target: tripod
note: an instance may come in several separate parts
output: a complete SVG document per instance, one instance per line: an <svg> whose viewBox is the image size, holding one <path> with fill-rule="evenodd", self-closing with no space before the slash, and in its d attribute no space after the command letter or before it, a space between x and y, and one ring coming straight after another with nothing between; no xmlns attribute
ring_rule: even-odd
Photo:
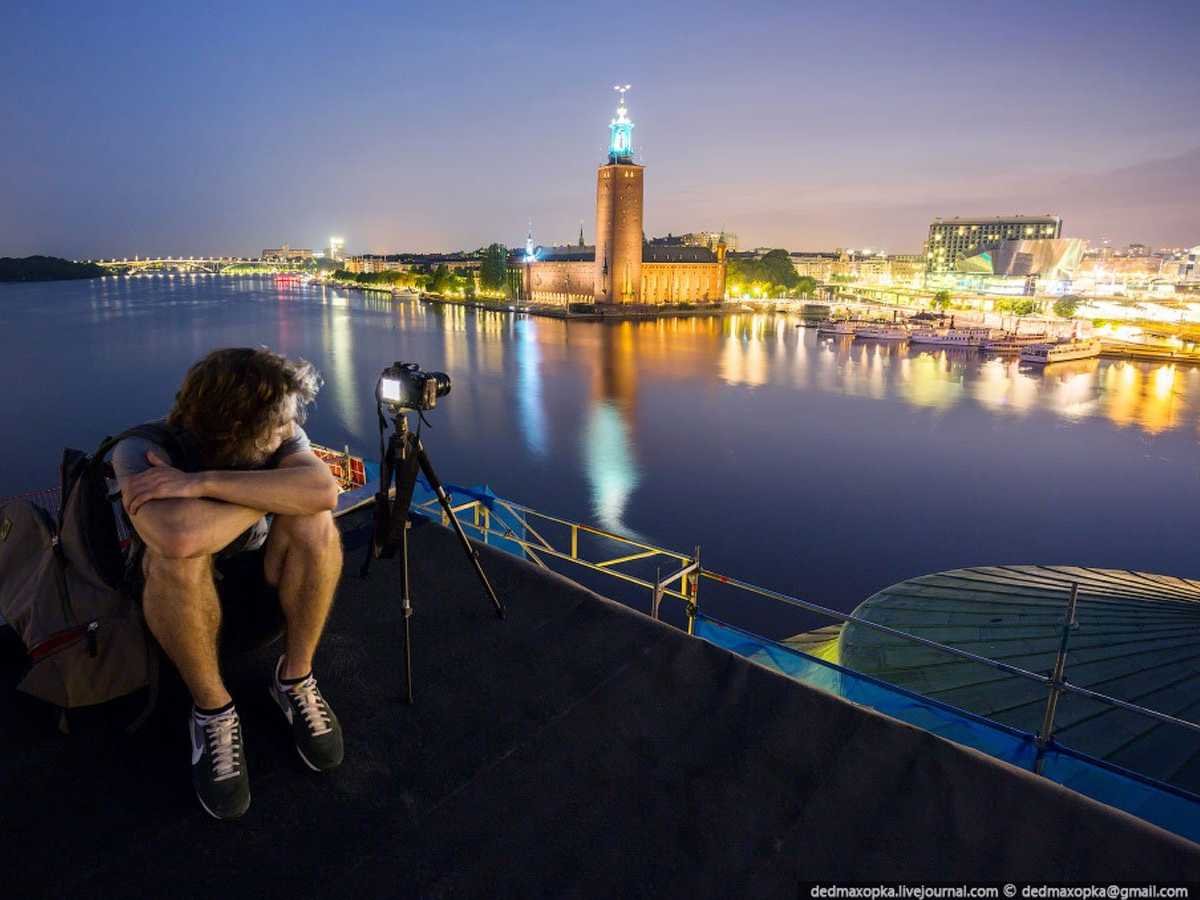
<svg viewBox="0 0 1200 900"><path fill-rule="evenodd" d="M407 533L411 526L409 508L415 487L418 470L423 473L455 531L463 548L499 618L504 619L505 612L480 563L478 551L472 546L451 506L450 500L434 470L418 434L409 430L406 416L401 413L393 416L393 431L382 455L379 491L376 495L374 525L366 556L360 570L360 577L367 577L372 558L393 558L399 548L401 564L401 599L404 627L405 683L407 703L413 701L411 621L413 610L410 590ZM395 498L388 497L394 483ZM381 430L385 424L380 410Z"/></svg>

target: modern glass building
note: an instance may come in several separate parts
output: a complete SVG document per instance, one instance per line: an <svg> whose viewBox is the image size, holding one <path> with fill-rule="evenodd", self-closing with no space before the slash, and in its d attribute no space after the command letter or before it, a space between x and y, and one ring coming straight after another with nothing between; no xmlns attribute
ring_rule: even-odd
<svg viewBox="0 0 1200 900"><path fill-rule="evenodd" d="M936 219L930 226L925 252L927 273L940 274L956 271L958 261L977 254L1004 241L1019 240L1059 239L1063 230L1061 217L1048 215L1040 216L1015 216L1008 217Z"/></svg>

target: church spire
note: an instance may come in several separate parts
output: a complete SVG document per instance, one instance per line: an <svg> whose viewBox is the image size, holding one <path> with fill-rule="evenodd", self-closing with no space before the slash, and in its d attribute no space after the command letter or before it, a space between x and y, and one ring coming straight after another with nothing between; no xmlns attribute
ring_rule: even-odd
<svg viewBox="0 0 1200 900"><path fill-rule="evenodd" d="M580 225L578 243L578 247L585 247L584 239L583 226L583 222L584 221L580 220Z"/></svg>
<svg viewBox="0 0 1200 900"><path fill-rule="evenodd" d="M525 252L526 258L531 259L534 255L534 249L532 233L532 219L529 220Z"/></svg>

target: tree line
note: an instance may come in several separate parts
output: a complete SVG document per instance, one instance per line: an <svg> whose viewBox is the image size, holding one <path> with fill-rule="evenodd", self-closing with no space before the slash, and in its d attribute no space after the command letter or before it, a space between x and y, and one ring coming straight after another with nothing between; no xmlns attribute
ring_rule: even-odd
<svg viewBox="0 0 1200 900"><path fill-rule="evenodd" d="M104 276L108 273L103 267L90 263L79 263L59 258L39 255L22 258L4 257L0 258L0 282L22 282L85 279Z"/></svg>
<svg viewBox="0 0 1200 900"><path fill-rule="evenodd" d="M503 244L493 243L483 250L483 254L477 280L473 272L457 273L445 265L416 267L410 270L391 270L369 273L353 273L345 269L339 269L332 274L336 280L364 285L375 285L418 290L438 294L460 294L467 298L475 297L478 289L488 292L503 292L507 286L508 270L507 264L508 250Z"/></svg>
<svg viewBox="0 0 1200 900"><path fill-rule="evenodd" d="M732 297L747 295L758 297L812 296L818 288L818 281L811 277L798 275L787 251L782 249L773 249L758 259L731 258L727 260L726 283L728 295Z"/></svg>

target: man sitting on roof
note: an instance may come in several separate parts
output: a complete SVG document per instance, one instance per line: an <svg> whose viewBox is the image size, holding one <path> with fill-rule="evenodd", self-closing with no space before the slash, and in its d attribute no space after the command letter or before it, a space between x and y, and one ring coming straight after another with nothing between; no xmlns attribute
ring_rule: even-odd
<svg viewBox="0 0 1200 900"><path fill-rule="evenodd" d="M219 669L217 640L222 612L214 582L214 560L263 548L266 582L277 587L286 625L286 650L277 661L269 689L290 725L300 756L312 770L330 770L342 762L343 744L339 722L318 689L311 666L342 569L342 549L332 514L339 488L327 466L313 452L301 424L320 384L311 363L291 361L266 349L237 348L213 351L189 369L166 421L161 423L189 452L189 460L172 458L165 447L139 438L126 438L114 450L113 461L127 515L145 546L143 607L147 624L189 688L194 702L190 723L193 786L204 809L218 819L239 817L250 805L250 793L240 721Z"/></svg>

